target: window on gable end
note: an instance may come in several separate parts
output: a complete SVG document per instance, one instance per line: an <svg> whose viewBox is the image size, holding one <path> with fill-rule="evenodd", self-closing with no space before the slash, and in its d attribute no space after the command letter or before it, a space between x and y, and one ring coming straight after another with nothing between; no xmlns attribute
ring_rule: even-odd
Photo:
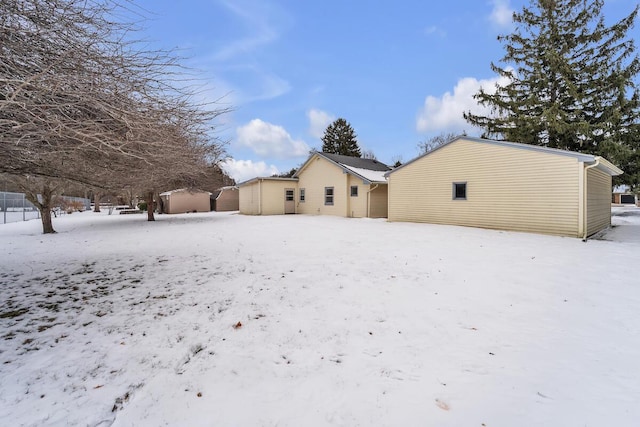
<svg viewBox="0 0 640 427"><path fill-rule="evenodd" d="M453 185L452 192L453 192L452 196L453 200L466 200L467 197L466 192L467 183L465 182L454 182Z"/></svg>

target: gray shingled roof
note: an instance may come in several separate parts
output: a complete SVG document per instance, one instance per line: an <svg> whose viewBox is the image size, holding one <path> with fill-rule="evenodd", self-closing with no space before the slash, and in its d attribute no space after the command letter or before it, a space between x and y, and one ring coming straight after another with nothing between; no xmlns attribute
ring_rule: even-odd
<svg viewBox="0 0 640 427"><path fill-rule="evenodd" d="M367 159L342 155L320 152L317 153L337 163L356 168L365 169L375 171L388 171L392 169L385 164L373 159Z"/></svg>

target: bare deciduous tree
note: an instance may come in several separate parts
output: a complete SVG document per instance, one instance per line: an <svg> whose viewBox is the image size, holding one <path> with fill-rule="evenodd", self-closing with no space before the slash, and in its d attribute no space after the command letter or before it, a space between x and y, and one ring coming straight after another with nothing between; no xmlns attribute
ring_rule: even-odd
<svg viewBox="0 0 640 427"><path fill-rule="evenodd" d="M370 149L366 149L368 150L363 150L362 154L362 158L366 159L377 160L375 153Z"/></svg>
<svg viewBox="0 0 640 427"><path fill-rule="evenodd" d="M126 10L121 4L110 0L0 0L0 171L22 181L24 187L40 186L43 193L56 191L45 179L70 180L95 188L111 191L132 186L150 191L173 182L192 182L224 155L224 144L213 136L213 119L229 110L193 103L195 89L176 79L183 73L175 56L167 52L143 49L130 38L133 26L112 18L116 12ZM48 215L42 212L44 232L53 232ZM40 202L45 210L48 204Z"/></svg>
<svg viewBox="0 0 640 427"><path fill-rule="evenodd" d="M429 152L438 147L456 138L458 135L454 133L443 133L424 140L418 143L418 149L420 154L424 154ZM463 135L467 135L464 132Z"/></svg>

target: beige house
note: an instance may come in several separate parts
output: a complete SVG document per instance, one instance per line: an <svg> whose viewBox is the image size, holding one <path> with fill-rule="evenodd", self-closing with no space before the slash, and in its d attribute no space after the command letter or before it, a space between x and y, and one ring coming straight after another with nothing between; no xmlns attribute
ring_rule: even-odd
<svg viewBox="0 0 640 427"><path fill-rule="evenodd" d="M328 153L316 152L299 168L294 177L298 178L298 186L297 213L332 215L358 218L362 217L379 218L387 218L387 182L384 174L391 170L388 166L376 160L360 158Z"/></svg>
<svg viewBox="0 0 640 427"><path fill-rule="evenodd" d="M589 236L610 225L611 177L623 172L604 158L585 154L515 143L464 137L458 138L387 173L389 185L389 220L458 225L580 237Z"/></svg>
<svg viewBox="0 0 640 427"><path fill-rule="evenodd" d="M217 211L235 211L239 210L239 190L237 186L226 186L217 190L211 195L212 203L212 210Z"/></svg>
<svg viewBox="0 0 640 427"><path fill-rule="evenodd" d="M211 193L199 190L189 189L177 189L159 194L162 201L162 209L163 213L171 214L191 212L210 212L210 197Z"/></svg>
<svg viewBox="0 0 640 427"><path fill-rule="evenodd" d="M391 168L376 160L316 152L301 166L292 178L255 178L238 185L240 193L239 209L242 214L262 215L287 214L291 213L332 215L348 217L365 217L378 218L387 216L387 183L384 175Z"/></svg>

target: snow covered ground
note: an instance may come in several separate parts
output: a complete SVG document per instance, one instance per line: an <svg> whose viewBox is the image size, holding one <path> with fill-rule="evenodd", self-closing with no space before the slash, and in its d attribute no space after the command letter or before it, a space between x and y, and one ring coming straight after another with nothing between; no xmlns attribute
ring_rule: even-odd
<svg viewBox="0 0 640 427"><path fill-rule="evenodd" d="M55 235L42 235L39 220L0 225L0 425L179 426L604 426L637 426L640 419L640 208L614 208L614 228L586 244L578 239L468 228L317 216L246 217L232 213L162 215L152 224L137 215L110 215L85 212L54 219Z"/></svg>

